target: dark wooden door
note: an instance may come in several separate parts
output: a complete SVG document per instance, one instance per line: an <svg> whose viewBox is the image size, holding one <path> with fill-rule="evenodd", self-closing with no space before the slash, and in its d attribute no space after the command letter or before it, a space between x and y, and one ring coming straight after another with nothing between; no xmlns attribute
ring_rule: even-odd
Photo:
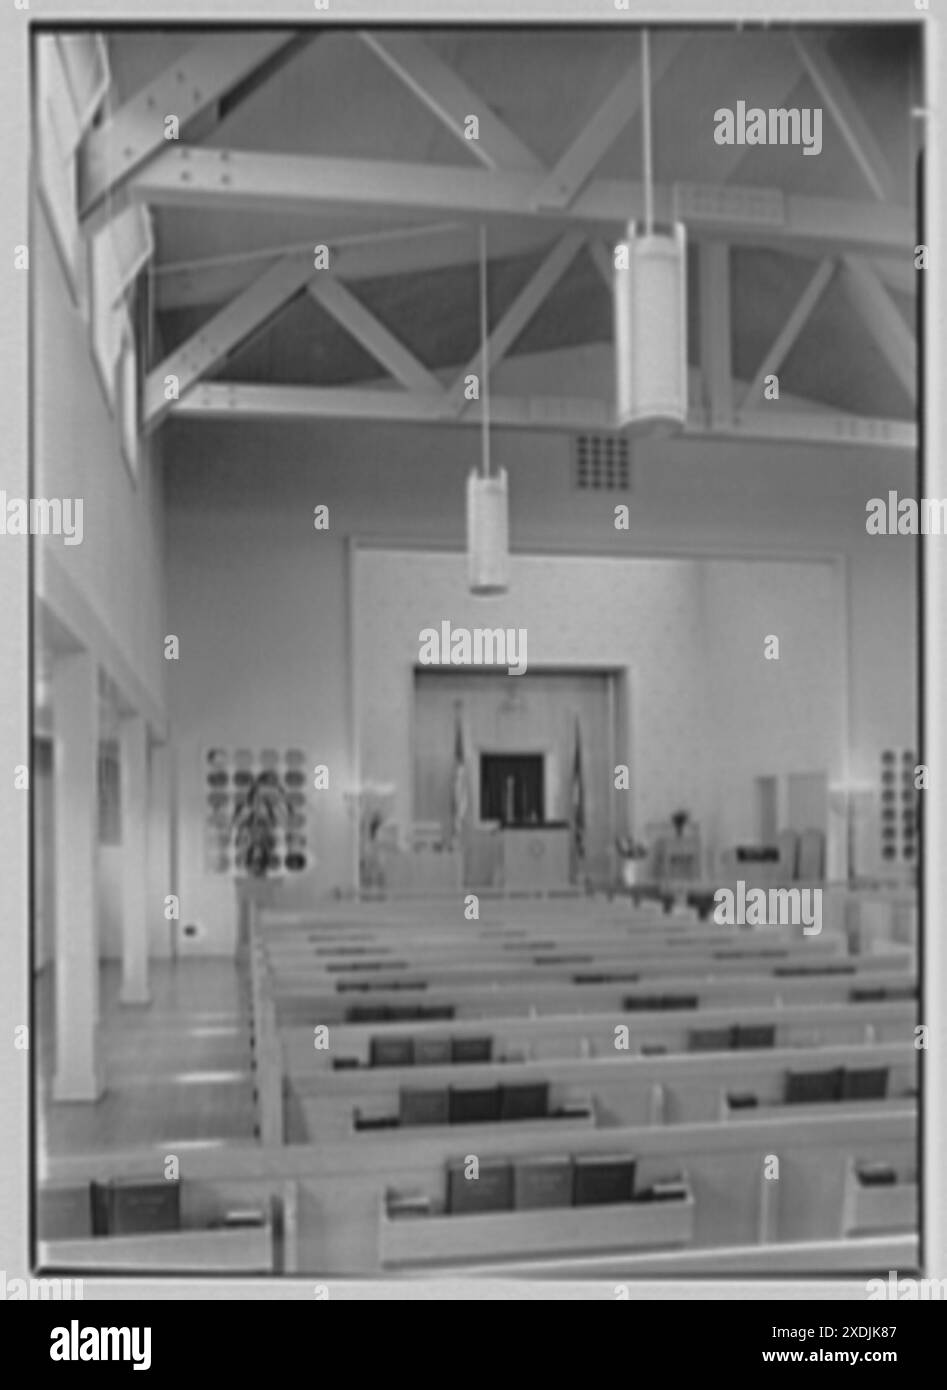
<svg viewBox="0 0 947 1390"><path fill-rule="evenodd" d="M499 821L505 825L530 824L542 824L544 817L543 754L504 754L483 754L481 758L480 819Z"/></svg>

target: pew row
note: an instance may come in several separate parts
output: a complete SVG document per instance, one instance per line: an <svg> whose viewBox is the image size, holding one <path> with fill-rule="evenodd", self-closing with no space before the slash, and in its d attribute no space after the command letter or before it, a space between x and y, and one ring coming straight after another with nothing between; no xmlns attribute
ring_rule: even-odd
<svg viewBox="0 0 947 1390"><path fill-rule="evenodd" d="M503 1018L489 1021L465 1019L406 1022L392 1028L377 1024L339 1024L327 1031L328 1047L318 1046L314 1029L289 1025L280 1030L288 1072L386 1066L408 1046L415 1065L443 1050L447 1066L462 1066L465 1062L448 1059L466 1044L468 1057L476 1054L470 1044L486 1042L492 1060L498 1062L606 1055L614 1052L618 1035L634 1053L649 1046L676 1053L709 1048L716 1034L730 1034L739 1029L742 1035L722 1043L725 1048L751 1045L753 1030L770 1031L773 1041L754 1045L783 1047L910 1039L917 1015L916 1000L897 1000L834 1004L792 1004L775 1009L751 1005L701 1008L697 1017L687 1010L650 1012L553 1015Z"/></svg>
<svg viewBox="0 0 947 1390"><path fill-rule="evenodd" d="M334 973L384 969L386 964L422 964L505 962L561 955L592 955L595 959L625 958L630 954L643 956L676 953L737 950L745 954L757 952L821 955L848 955L845 939L839 935L801 936L784 928L749 930L717 929L701 931L641 928L606 933L589 932L568 937L543 934L502 940L403 940L396 938L356 946L338 942L316 946L302 941L262 942L270 962L290 967L304 965Z"/></svg>
<svg viewBox="0 0 947 1390"><path fill-rule="evenodd" d="M844 1236L845 1184L853 1162L888 1163L903 1172L916 1162L916 1108L907 1101L870 1112L833 1107L833 1113L749 1120L740 1126L711 1123L613 1129L605 1136L595 1131L571 1130L564 1150L560 1138L541 1146L532 1132L492 1133L477 1141L478 1157L529 1157L537 1154L623 1152L636 1156L641 1184L674 1173L685 1173L693 1204L693 1230L688 1250L660 1256L600 1252L583 1232L571 1232L552 1272L560 1275L618 1268L680 1272L691 1266L715 1272L755 1269L775 1274L800 1270L800 1246L820 1241L825 1253L817 1272L857 1268L868 1274L890 1269L890 1241L867 1242ZM435 1202L443 1198L446 1164L471 1152L463 1135L435 1136L416 1130L410 1141L393 1146L382 1137L275 1148L256 1146L189 1153L183 1181L228 1185L233 1190L278 1191L287 1180L298 1184L297 1271L307 1274L347 1276L380 1272L384 1251L380 1203L389 1188L427 1192ZM45 1185L73 1185L114 1175L154 1177L163 1173L164 1147L155 1146L125 1155L87 1155L51 1161ZM469 1235L463 1235L464 1254L452 1256L456 1224L478 1220L476 1215L443 1217L439 1251L429 1259L440 1267L532 1273L513 1251L500 1262L491 1247L469 1249ZM904 1251L912 1250L916 1213L902 1210ZM779 1178L765 1178L767 1158L779 1158ZM863 1260L875 1251L880 1264L855 1262ZM398 1218L422 1223L431 1217ZM507 1246L516 1244L512 1228Z"/></svg>
<svg viewBox="0 0 947 1390"><path fill-rule="evenodd" d="M775 1274L821 1280L848 1273L862 1278L866 1271L898 1270L903 1277L919 1270L919 1241L916 1234L906 1234L807 1241L725 1247L696 1248L619 1254L513 1258L499 1262L491 1258L469 1261L460 1266L441 1263L437 1271L442 1277L582 1281L607 1281L614 1284L624 1280L671 1278L746 1277ZM765 1283L755 1297L767 1298Z"/></svg>
<svg viewBox="0 0 947 1390"><path fill-rule="evenodd" d="M513 935L531 930L580 932L601 927L662 924L692 926L698 918L692 907L669 908L663 898L643 897L638 901L587 896L556 901L520 899L514 905L498 900L482 900L479 916L471 921L464 914L463 896L455 906L418 899L408 902L370 904L362 903L336 903L327 912L266 908L258 913L259 928L271 938L308 936L353 940L378 935L452 936L459 940L476 934ZM781 887L823 890L823 907L833 915L849 895L819 881L807 881ZM701 920L715 927L712 916ZM717 887L733 888L729 881Z"/></svg>
<svg viewBox="0 0 947 1390"><path fill-rule="evenodd" d="M44 1270L141 1271L204 1273L289 1273L297 1270L297 1184L289 1179L270 1183L209 1180L180 1182L180 1226L176 1229L144 1229L116 1234L93 1234L89 1186L52 1181L39 1187L37 1260ZM228 1223L227 1212L238 1210L242 1219ZM260 1218L251 1225L246 1217L251 1213Z"/></svg>
<svg viewBox="0 0 947 1390"><path fill-rule="evenodd" d="M699 1008L747 1003L778 1005L799 1002L843 1002L859 991L870 990L875 998L880 990L906 998L916 994L916 984L905 968L879 965L881 958L847 963L843 970L794 975L765 972L735 975L727 969L688 975L653 976L643 985L619 979L596 982L528 979L511 986L458 984L430 989L420 978L403 982L401 988L366 987L358 991L312 990L303 979L274 979L264 972L259 982L272 1001L278 1026L356 1022L361 1011L363 1022L414 1022L410 1009L437 1009L444 1019L480 1019L535 1014L626 1012L660 995L695 1001L675 1007ZM398 1011L386 1019L379 1017L385 1010Z"/></svg>
<svg viewBox="0 0 947 1390"><path fill-rule="evenodd" d="M595 1126L603 1130L631 1125L673 1125L739 1117L742 1125L757 1107L775 1116L796 1113L809 1098L803 1082L793 1083L792 1077L837 1077L834 1103L816 1079L810 1088L814 1105L830 1104L834 1110L896 1103L915 1091L917 1054L910 1040L885 1043L654 1056L617 1052L597 1058L547 1060L542 1062L474 1063L462 1067L462 1076L445 1075L445 1067L398 1067L358 1070L289 1072L280 1086L286 1108L282 1132L287 1133L286 1117L291 1114L302 1132L287 1135L294 1142L331 1142L366 1133L358 1124L369 1114L393 1145L409 1138L419 1125L405 1122L406 1094L446 1098L435 1114L442 1116L446 1105L465 1115L484 1116L482 1128L495 1124L502 1132L540 1124L555 1134L567 1119L579 1120L589 1097ZM547 1087L547 1103L520 1117L521 1108L510 1107L509 1119L501 1119L499 1087L513 1096ZM471 1125L434 1120L429 1127L464 1134ZM739 1110L720 1098L745 1097ZM798 1104L785 1099L797 1084Z"/></svg>
<svg viewBox="0 0 947 1390"><path fill-rule="evenodd" d="M431 1267L445 1260L481 1259L488 1251L493 1258L505 1254L518 1257L545 1252L595 1250L618 1252L638 1248L666 1248L689 1245L694 1239L696 1202L688 1186L683 1200L666 1204L635 1202L532 1211L505 1211L462 1216L434 1215L411 1219L394 1219L389 1215L384 1197L379 1204L379 1260L381 1269Z"/></svg>
<svg viewBox="0 0 947 1390"><path fill-rule="evenodd" d="M911 956L903 951L862 958L849 958L826 953L815 959L807 947L799 948L719 948L675 954L638 955L633 951L603 963L592 952L534 957L528 961L430 964L406 962L367 973L346 967L334 972L300 962L285 964L267 960L268 973L277 983L288 982L316 993L358 993L415 988L419 982L427 989L486 986L514 988L541 983L594 983L617 979L631 983L657 978L726 972L732 976L772 973L791 979L792 974L868 973L911 968Z"/></svg>

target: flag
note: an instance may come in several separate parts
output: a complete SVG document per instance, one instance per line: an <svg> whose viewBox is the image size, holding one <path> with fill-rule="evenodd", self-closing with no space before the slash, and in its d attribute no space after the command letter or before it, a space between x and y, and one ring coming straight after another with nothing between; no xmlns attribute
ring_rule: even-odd
<svg viewBox="0 0 947 1390"><path fill-rule="evenodd" d="M452 842L456 844L461 838L469 804L469 791L465 758L461 717L461 705L459 701L455 704L455 732L454 761L451 794L452 808Z"/></svg>
<svg viewBox="0 0 947 1390"><path fill-rule="evenodd" d="M578 861L584 858L585 842L585 812L580 727L578 717L575 719L575 747L572 778L571 797L573 840L574 852Z"/></svg>

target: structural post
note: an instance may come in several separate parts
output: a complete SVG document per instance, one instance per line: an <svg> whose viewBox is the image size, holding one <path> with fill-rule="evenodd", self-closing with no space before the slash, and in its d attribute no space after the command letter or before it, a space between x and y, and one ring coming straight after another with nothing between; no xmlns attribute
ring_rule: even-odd
<svg viewBox="0 0 947 1390"><path fill-rule="evenodd" d="M122 975L120 999L123 1004L146 1004L150 1002L148 983L148 797L147 723L139 713L123 718L120 725L121 838L122 846Z"/></svg>
<svg viewBox="0 0 947 1390"><path fill-rule="evenodd" d="M99 967L97 933L96 871L98 810L97 806L98 688L96 665L89 652L56 656L53 671L56 903L55 926L55 998L56 1068L52 1093L57 1101L96 1101L103 1092L103 1083L98 1043L97 1006Z"/></svg>

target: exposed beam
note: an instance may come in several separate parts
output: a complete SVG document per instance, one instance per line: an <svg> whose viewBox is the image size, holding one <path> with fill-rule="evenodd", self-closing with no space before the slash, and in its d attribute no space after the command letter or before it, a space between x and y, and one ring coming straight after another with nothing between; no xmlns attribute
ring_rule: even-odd
<svg viewBox="0 0 947 1390"><path fill-rule="evenodd" d="M642 216L644 202L642 185L618 180L594 180L585 186L567 209L537 214L532 203L541 178L529 172L468 170L448 165L277 154L187 147L163 151L131 178L134 196L158 205L264 210L273 214L292 209L314 214L322 207L370 207L383 210L414 210L421 217L435 210L453 217L464 214L486 221L513 216L606 226ZM716 235L752 243L839 244L883 254L915 245L913 223L909 210L862 201L791 195L761 188L704 187L681 185L655 187L654 217L667 222L685 208L689 229L700 235L700 225L713 226Z"/></svg>
<svg viewBox="0 0 947 1390"><path fill-rule="evenodd" d="M915 399L917 375L917 355L915 338L897 307L892 300L871 264L857 256L844 256L846 289L880 352L911 399Z"/></svg>
<svg viewBox="0 0 947 1390"><path fill-rule="evenodd" d="M439 222L390 230L324 238L328 246L334 277L348 282L477 263L478 257L478 229L473 223ZM157 268L155 279L155 304L159 311L202 304L218 305L240 292L282 252L262 250L259 254L208 260L178 267ZM539 250L556 240L556 224L534 218L529 221L498 224L491 230L490 247L493 258L514 256Z"/></svg>
<svg viewBox="0 0 947 1390"><path fill-rule="evenodd" d="M614 291L615 265L614 259L615 255L614 249L610 244L598 239L593 238L588 241L587 248L591 259L610 294Z"/></svg>
<svg viewBox="0 0 947 1390"><path fill-rule="evenodd" d="M224 33L196 37L188 51L158 75L97 128L91 131L79 151L79 197L81 214L85 216L150 157L168 148L165 123L168 116L177 116L182 132L191 120L215 104L259 67L269 62L279 51L299 42L295 35L284 32Z"/></svg>
<svg viewBox="0 0 947 1390"><path fill-rule="evenodd" d="M534 195L535 207L558 208L566 206L593 172L618 135L632 119L641 105L642 89L640 65L636 62L613 87L587 123L560 157ZM652 61L652 86L656 87L688 41L686 37L669 32L658 37Z"/></svg>
<svg viewBox="0 0 947 1390"><path fill-rule="evenodd" d="M266 419L331 418L417 422L444 421L443 403L431 395L384 387L342 387L338 388L208 382L204 381L172 408L175 415L194 418L262 418Z"/></svg>
<svg viewBox="0 0 947 1390"><path fill-rule="evenodd" d="M165 379L169 374L177 377L181 396L219 363L252 332L264 323L304 286L316 272L311 255L286 256L272 266L239 296L216 314L199 330L147 375L144 393L144 422L153 427L168 411L172 403L165 399Z"/></svg>
<svg viewBox="0 0 947 1390"><path fill-rule="evenodd" d="M241 81L229 87L218 102L219 121L225 122L238 107L249 100L263 87L279 74L283 67L311 44L321 31L317 28L309 29L304 27L300 29L294 29L288 43L251 70Z"/></svg>
<svg viewBox="0 0 947 1390"><path fill-rule="evenodd" d="M792 41L806 71L820 95L876 198L886 202L894 202L898 196L891 169L878 141L871 130L837 67L828 54L824 41L791 30Z"/></svg>
<svg viewBox="0 0 947 1390"><path fill-rule="evenodd" d="M837 444L902 449L913 453L917 448L917 426L911 421L858 416L840 412L820 412L811 414L801 411L774 411L765 409L740 415L724 427L710 431L711 437L750 438L764 441ZM688 426L688 433L694 433L694 427Z"/></svg>
<svg viewBox="0 0 947 1390"><path fill-rule="evenodd" d="M493 371L569 266L583 243L583 237L577 233L569 233L558 241L488 335L487 352L489 371ZM482 372L482 347L461 372L448 392L448 405L453 411L460 412L471 403L464 398L466 376Z"/></svg>
<svg viewBox="0 0 947 1390"><path fill-rule="evenodd" d="M403 30L361 31L360 38L434 114L471 154L489 169L513 169L538 170L544 167L535 155L496 115L483 100L417 35ZM471 114L478 118L478 140L472 140L465 137L465 122Z"/></svg>
<svg viewBox="0 0 947 1390"><path fill-rule="evenodd" d="M701 244L699 251L699 278L698 282L700 353L703 399L712 424L716 426L729 421L733 412L732 359L730 291L730 248L725 242L709 241Z"/></svg>
<svg viewBox="0 0 947 1390"><path fill-rule="evenodd" d="M834 262L827 258L820 262L786 322L767 352L741 403L741 410L749 410L752 403L760 401L766 377L779 370L795 343L832 277L834 270Z"/></svg>
<svg viewBox="0 0 947 1390"><path fill-rule="evenodd" d="M439 420L446 424L471 426L480 423L480 403L475 403L461 416L444 422L435 399L394 389L349 387L331 388L203 382L173 407L175 416L194 419L309 419L332 418L430 423ZM736 418L725 427L710 427L702 412L693 412L684 433L695 438L753 438L775 442L803 441L916 449L916 427L908 422L872 419L830 412L811 413L777 410L762 410ZM562 430L614 428L613 408L605 399L537 396L519 397L492 396L490 404L491 421L499 427Z"/></svg>
<svg viewBox="0 0 947 1390"><path fill-rule="evenodd" d="M442 400L444 394L440 383L386 327L332 274L317 272L309 282L308 290L313 299L323 307L409 391L432 394Z"/></svg>

